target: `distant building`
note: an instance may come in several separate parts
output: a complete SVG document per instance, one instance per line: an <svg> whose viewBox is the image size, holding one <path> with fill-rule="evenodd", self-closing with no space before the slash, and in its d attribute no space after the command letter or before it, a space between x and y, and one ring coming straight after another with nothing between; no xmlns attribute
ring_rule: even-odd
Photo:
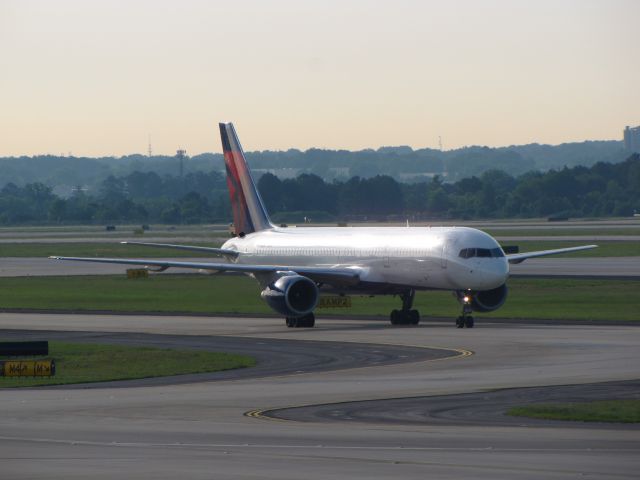
<svg viewBox="0 0 640 480"><path fill-rule="evenodd" d="M624 145L626 150L633 152L640 152L640 126L632 127L626 126L624 132Z"/></svg>

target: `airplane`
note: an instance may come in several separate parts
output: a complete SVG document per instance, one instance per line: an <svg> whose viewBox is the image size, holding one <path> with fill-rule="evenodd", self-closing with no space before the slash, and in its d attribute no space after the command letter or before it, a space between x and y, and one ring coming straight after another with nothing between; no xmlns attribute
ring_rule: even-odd
<svg viewBox="0 0 640 480"><path fill-rule="evenodd" d="M161 260L66 257L49 257L57 260L139 265L153 271L163 271L172 267L189 268L209 272L241 272L256 278L262 289L261 298L276 312L284 316L289 328L315 327L314 311L322 292L344 295L397 295L402 300L401 308L392 310L389 317L391 325L418 325L421 315L413 307L416 290L449 290L463 307L455 323L458 328L472 328L474 324L473 312L491 312L501 307L506 301L509 266L531 258L590 249L598 245L590 245L524 253L506 254L494 238L481 230L467 227L278 227L272 223L252 176L232 122L219 124L236 236L218 248L143 242L121 242L150 247L179 249L221 256L226 261L217 263Z"/></svg>

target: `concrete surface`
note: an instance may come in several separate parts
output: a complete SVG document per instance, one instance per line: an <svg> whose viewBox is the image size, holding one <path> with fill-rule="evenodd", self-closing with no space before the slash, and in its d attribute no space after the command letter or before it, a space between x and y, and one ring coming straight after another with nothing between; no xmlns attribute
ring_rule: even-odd
<svg viewBox="0 0 640 480"><path fill-rule="evenodd" d="M446 425L276 421L257 418L256 411L295 406L395 398L463 394L507 388L633 380L638 377L640 327L507 325L484 323L471 330L435 325L396 328L376 322L319 319L316 329L285 329L279 319L0 314L0 328L64 331L123 332L176 335L219 335L256 339L307 340L453 349L474 354L393 364L257 378L128 388L1 390L2 410L0 417L0 478L264 478L268 479L385 478L561 479L578 477L607 478L637 478L640 462L640 433L636 430L581 426L542 427L493 425Z"/></svg>

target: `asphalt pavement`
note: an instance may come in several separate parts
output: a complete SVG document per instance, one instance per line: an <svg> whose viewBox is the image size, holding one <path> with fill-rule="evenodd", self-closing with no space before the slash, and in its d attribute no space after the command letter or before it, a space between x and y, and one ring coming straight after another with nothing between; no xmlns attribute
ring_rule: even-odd
<svg viewBox="0 0 640 480"><path fill-rule="evenodd" d="M0 420L0 476L11 478L263 478L267 479L386 478L562 479L578 477L609 478L636 478L640 465L640 435L637 429L627 429L612 425L508 425L499 422L477 423L463 419L491 401L476 397L507 389L520 389L523 402L540 396L529 389L610 382L620 386L638 378L640 328L635 326L506 325L480 321L474 330L427 324L416 327L394 327L376 322L340 320L319 318L315 329L286 329L280 319L169 317L165 316L0 314L0 329L37 330L46 336L68 331L89 338L126 333L134 341L159 335L164 345L174 336L194 336L196 345L205 346L209 337L231 337L260 342L281 341L277 350L296 351L289 359L289 370L274 375L147 386L118 387L3 390ZM462 421L450 422L453 413L444 414L445 422L421 422L419 413L409 407L401 424L367 417L368 402L437 397L440 405L451 412L456 405L454 397L470 395ZM303 421L268 419L261 413L285 408L345 404L363 402L361 420L315 418ZM295 371L304 361L307 341L327 358L355 356L366 360L346 368ZM428 357L403 359L403 354L425 347ZM445 358L429 357L429 351L443 349L459 353ZM396 353L379 355L368 349L391 345ZM391 356L399 362L384 363ZM614 396L618 387L607 389Z"/></svg>

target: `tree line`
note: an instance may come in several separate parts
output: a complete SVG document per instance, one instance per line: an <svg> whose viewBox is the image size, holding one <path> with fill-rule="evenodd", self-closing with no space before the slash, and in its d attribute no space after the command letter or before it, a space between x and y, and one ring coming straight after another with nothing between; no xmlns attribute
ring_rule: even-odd
<svg viewBox="0 0 640 480"><path fill-rule="evenodd" d="M281 180L270 174L263 175L258 184L268 209L283 219L294 217L304 204L305 209L329 214L336 219L382 219L386 218L439 219L524 218L554 216L583 217L628 216L640 210L640 156L635 154L622 163L598 163L591 167L580 166L543 172L531 172L515 177L500 170L490 170L481 174L450 183L436 175L429 182L399 183L389 176L377 176L370 178L354 177L345 182L327 183L317 176L305 174L293 179Z"/></svg>
<svg viewBox="0 0 640 480"><path fill-rule="evenodd" d="M402 183L387 175L377 175L369 178L356 176L344 181L327 182L317 175L306 173L290 179L281 179L269 172L261 176L257 184L265 203L275 222L300 222L306 217L314 221L375 220L411 218L420 220L543 217L555 215L574 217L628 216L640 210L640 155L634 154L622 163L598 163L591 167L580 166L513 176L499 170L492 170L454 182L445 182L438 174L426 182ZM161 175L154 172L135 172L122 176L108 176L94 194L79 187L66 199L54 194L51 188L39 182L19 186L8 182L0 191L0 225L51 224L151 223L186 224L231 222L231 215L225 179L219 172L193 172L183 176Z"/></svg>
<svg viewBox="0 0 640 480"><path fill-rule="evenodd" d="M94 192L78 185L67 198L53 194L52 188L42 183L29 183L22 187L9 182L0 191L0 225L57 224L83 224L138 223L195 224L216 221L228 221L230 210L225 178L219 172L193 172L182 177L167 175L161 176L154 172L134 172L125 176L109 176L101 182L98 189Z"/></svg>
<svg viewBox="0 0 640 480"><path fill-rule="evenodd" d="M424 181L433 174L445 175L448 181L455 181L474 175L478 176L488 170L498 169L515 176L534 170L544 171L579 165L591 166L599 161L619 162L629 157L620 141L589 141L556 145L534 144L494 148L475 146L446 150L427 148L414 149L408 146L385 147L355 151L312 148L307 150L263 151L246 152L247 158L256 173L268 171L282 177L294 177L303 173L315 174L327 181L339 180L344 182L352 177L369 178L379 175L386 175L405 183ZM178 176L182 173L207 172L213 169L224 172L223 156L218 153L204 153L180 160L172 156L160 155L148 156L137 154L118 157L102 157L98 158L50 155L10 157L0 157L0 179L20 186L38 182L57 187L55 192L65 195L78 184L95 190L108 176L123 177L135 172L154 172L162 176L169 175Z"/></svg>

